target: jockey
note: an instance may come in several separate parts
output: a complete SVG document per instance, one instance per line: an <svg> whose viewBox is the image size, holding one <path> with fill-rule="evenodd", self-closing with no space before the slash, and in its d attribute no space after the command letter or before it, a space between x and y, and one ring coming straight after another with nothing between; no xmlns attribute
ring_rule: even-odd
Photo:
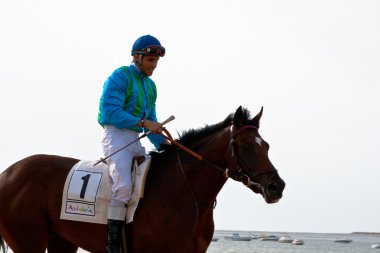
<svg viewBox="0 0 380 253"><path fill-rule="evenodd" d="M150 77L157 66L160 57L165 56L165 49L161 44L158 39L150 35L145 35L137 39L132 46L131 54L133 57L133 61L130 66L123 66L115 70L104 83L102 95L100 101L98 120L99 124L103 126L104 130L102 142L103 152L106 157L137 139L140 133L148 131L153 133L147 136L151 142L157 149L163 142L168 143L160 134L162 130L162 126L157 121L155 104L157 96L156 85ZM140 141L137 141L127 147L109 157L107 162L112 180L112 200L108 209L108 253L114 253L119 252L121 237L121 230L125 219L127 208L127 204L131 198L132 189L131 170L133 157L137 156L146 155L145 150Z"/></svg>

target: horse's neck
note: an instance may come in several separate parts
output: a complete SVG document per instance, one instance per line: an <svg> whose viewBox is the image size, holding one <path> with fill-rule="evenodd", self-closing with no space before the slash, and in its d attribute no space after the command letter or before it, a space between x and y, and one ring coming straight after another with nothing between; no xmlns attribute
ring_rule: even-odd
<svg viewBox="0 0 380 253"><path fill-rule="evenodd" d="M227 180L224 176L221 169L225 169L228 157L228 152L230 137L229 131L224 130L219 133L199 144L197 146L194 150L204 158L220 168L219 169L203 161L199 161L197 165L190 170L185 168L186 173L188 174L189 182L193 190L195 195L199 201L201 203L205 206L211 206L214 204L216 197ZM183 165L186 167L186 164Z"/></svg>
<svg viewBox="0 0 380 253"><path fill-rule="evenodd" d="M207 140L198 146L197 150L203 157L221 167L225 170L225 166L228 159L229 143L230 145L231 136L230 132L228 129L224 129Z"/></svg>

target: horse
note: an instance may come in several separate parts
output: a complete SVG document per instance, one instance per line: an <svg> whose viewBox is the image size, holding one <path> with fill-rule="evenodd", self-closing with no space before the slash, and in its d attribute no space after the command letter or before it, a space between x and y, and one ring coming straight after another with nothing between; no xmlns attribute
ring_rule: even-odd
<svg viewBox="0 0 380 253"><path fill-rule="evenodd" d="M127 224L123 236L127 243L127 253L153 253L157 252L176 253L205 253L212 240L214 229L213 210L219 192L229 178L241 182L253 192L261 195L268 204L275 203L281 199L285 184L268 157L269 144L260 136L258 131L263 108L253 119L248 110L240 106L234 113L229 114L225 120L213 125L206 125L201 128L184 131L175 142L199 155L199 159L176 145L164 145L154 152L149 153L152 157L151 165L146 181L144 196L140 201L132 223ZM62 195L65 180L70 170L79 160L74 158L42 154L38 154L23 159L13 164L0 175L0 244L5 242L15 253L53 253L74 253L80 248L93 253L106 253L107 235L107 225L65 220L60 219Z"/></svg>

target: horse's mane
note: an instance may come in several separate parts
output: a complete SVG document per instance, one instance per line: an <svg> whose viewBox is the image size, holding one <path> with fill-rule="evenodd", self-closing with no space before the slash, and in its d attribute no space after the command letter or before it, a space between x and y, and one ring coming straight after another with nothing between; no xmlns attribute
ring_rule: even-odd
<svg viewBox="0 0 380 253"><path fill-rule="evenodd" d="M179 139L175 140L183 145L188 147L192 144L207 137L212 135L217 132L231 125L234 117L234 113L230 113L225 120L215 124L211 125L205 125L204 127L195 129L190 129L185 131L181 134L179 134ZM167 153L173 151L177 149L175 145L162 145L158 148L159 153ZM243 108L243 121L247 123L250 119L250 113L247 109ZM154 155L158 152L151 152L151 155Z"/></svg>

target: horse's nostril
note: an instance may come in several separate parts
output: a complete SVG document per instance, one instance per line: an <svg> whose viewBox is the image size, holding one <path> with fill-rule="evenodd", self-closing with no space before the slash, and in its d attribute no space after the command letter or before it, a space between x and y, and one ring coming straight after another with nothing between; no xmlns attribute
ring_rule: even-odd
<svg viewBox="0 0 380 253"><path fill-rule="evenodd" d="M268 184L267 188L268 192L270 192L274 194L278 193L282 193L282 191L283 191L285 187L285 183L281 180L282 181L275 181Z"/></svg>
<svg viewBox="0 0 380 253"><path fill-rule="evenodd" d="M274 183L270 183L272 184L269 184L267 188L269 190L267 191L273 192L277 192L278 188L276 184Z"/></svg>

